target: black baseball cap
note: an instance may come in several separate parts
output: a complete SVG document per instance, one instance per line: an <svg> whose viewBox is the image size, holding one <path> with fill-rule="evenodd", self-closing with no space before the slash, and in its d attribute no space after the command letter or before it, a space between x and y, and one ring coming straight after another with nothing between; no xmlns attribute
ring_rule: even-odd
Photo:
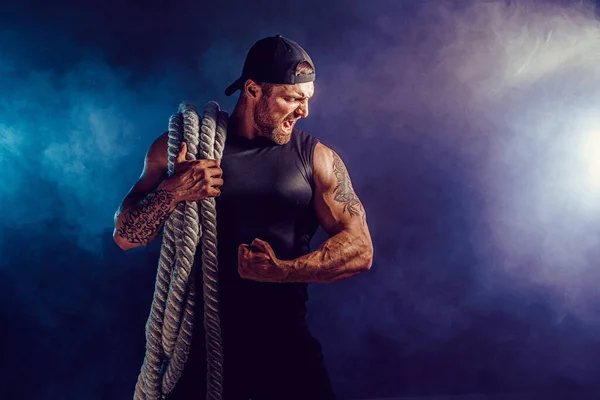
<svg viewBox="0 0 600 400"><path fill-rule="evenodd" d="M295 72L298 64L304 61L308 62L314 69L314 64L305 50L297 43L278 34L276 36L264 38L256 42L250 49L247 55L243 68L242 74L238 79L225 89L225 94L229 96L238 90L242 90L247 79L251 79L261 82L276 84L294 84L314 81L316 76L315 73L296 76Z"/></svg>

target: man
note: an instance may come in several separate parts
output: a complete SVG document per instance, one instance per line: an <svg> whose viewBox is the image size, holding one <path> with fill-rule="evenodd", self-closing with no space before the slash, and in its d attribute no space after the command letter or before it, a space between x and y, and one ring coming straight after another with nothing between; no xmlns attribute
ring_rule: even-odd
<svg viewBox="0 0 600 400"><path fill-rule="evenodd" d="M123 250L146 245L158 235L164 223L178 202L216 197L220 307L224 360L223 396L225 400L250 398L254 400L333 399L334 395L323 361L320 344L310 333L305 321L308 283L337 282L367 270L372 266L373 249L364 208L355 193L343 162L335 152L295 126L297 119L308 117L308 103L314 92L315 69L311 58L297 43L279 35L260 40L250 49L240 78L226 89L226 95L241 91L237 104L229 119L226 143L220 167L215 160L185 161L186 145L182 145L173 176L167 177L167 132L159 137L148 150L142 175L126 197L115 216L114 240ZM203 306L199 303L190 355L182 376L169 399L201 399L206 391L206 355L202 320ZM310 252L309 243L319 225L331 236L319 249ZM197 251L194 273L199 274L201 251Z"/></svg>

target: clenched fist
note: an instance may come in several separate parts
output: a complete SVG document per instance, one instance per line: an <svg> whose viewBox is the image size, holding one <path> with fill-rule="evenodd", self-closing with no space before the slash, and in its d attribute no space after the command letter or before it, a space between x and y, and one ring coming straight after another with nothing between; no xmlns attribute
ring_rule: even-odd
<svg viewBox="0 0 600 400"><path fill-rule="evenodd" d="M269 243L259 239L254 239L250 245L242 244L238 247L238 273L242 278L262 282L285 282L289 274L289 270L285 267L283 262L277 258Z"/></svg>
<svg viewBox="0 0 600 400"><path fill-rule="evenodd" d="M216 160L210 159L206 159L191 161L187 161L185 157L187 150L187 144L183 142L175 163L173 175L165 180L159 185L159 189L163 189L172 194L177 202L184 201L196 201L203 200L209 197L217 197L221 193L220 188L223 184L222 171Z"/></svg>

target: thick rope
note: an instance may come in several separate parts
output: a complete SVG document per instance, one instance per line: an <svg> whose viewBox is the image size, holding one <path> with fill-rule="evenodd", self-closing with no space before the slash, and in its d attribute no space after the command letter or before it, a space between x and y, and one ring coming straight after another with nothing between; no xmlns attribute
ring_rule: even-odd
<svg viewBox="0 0 600 400"><path fill-rule="evenodd" d="M163 400L173 390L180 377L188 357L192 337L196 296L195 275L192 270L197 246L202 239L202 268L204 311L204 322L207 352L207 399L220 400L222 393L223 356L222 351L218 296L216 209L214 198L208 198L198 202L180 202L165 223L153 301L146 327L146 353L135 389L134 400ZM215 159L220 163L225 143L228 114L220 110L217 102L208 102L201 122L193 105L188 103L182 103L177 114L172 116L169 121L168 158L168 175L172 176L182 140L187 144L186 160Z"/></svg>

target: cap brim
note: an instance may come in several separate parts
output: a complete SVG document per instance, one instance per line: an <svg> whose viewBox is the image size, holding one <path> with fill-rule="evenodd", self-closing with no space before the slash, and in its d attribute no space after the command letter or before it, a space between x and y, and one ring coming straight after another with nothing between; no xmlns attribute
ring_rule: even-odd
<svg viewBox="0 0 600 400"><path fill-rule="evenodd" d="M230 96L232 94L236 91L242 88L244 83L245 83L245 79L242 77L240 77L229 86L226 88L224 92L226 96Z"/></svg>

